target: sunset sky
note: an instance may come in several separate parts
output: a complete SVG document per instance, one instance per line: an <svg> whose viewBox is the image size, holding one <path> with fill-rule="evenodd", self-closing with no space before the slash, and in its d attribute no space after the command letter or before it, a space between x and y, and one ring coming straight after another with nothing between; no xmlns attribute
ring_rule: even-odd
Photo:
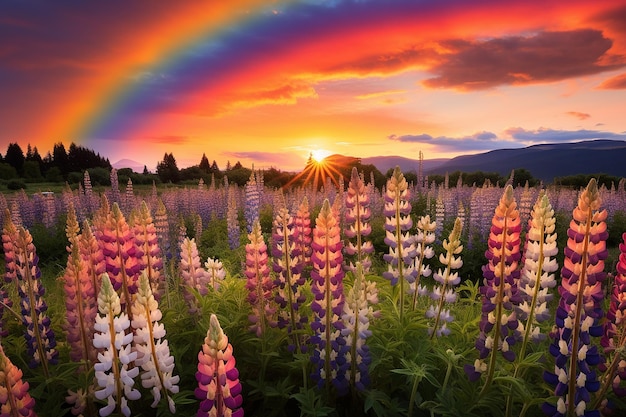
<svg viewBox="0 0 626 417"><path fill-rule="evenodd" d="M550 142L576 141L602 138L626 140L626 1L586 0L487 0L483 1L427 0L175 1L53 1L7 0L0 2L0 153L4 154L9 143L37 146L42 156L57 142L82 144L115 162L127 157L153 169L167 151L173 153L180 168L199 163L203 152L223 169L228 161L264 169L272 166L285 170L301 170L310 151L318 150L358 157L398 155L417 159L420 149L428 159Z"/></svg>

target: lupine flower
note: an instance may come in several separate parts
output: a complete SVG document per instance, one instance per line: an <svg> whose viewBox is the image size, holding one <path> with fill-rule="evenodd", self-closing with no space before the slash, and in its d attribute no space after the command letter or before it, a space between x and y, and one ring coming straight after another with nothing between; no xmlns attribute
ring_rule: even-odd
<svg viewBox="0 0 626 417"><path fill-rule="evenodd" d="M539 327L536 323L541 323L550 318L548 303L553 299L549 291L556 286L556 282L554 272L559 268L555 258L558 251L556 240L554 211L546 194L541 192L533 208L528 221L529 226L522 270L518 287L522 301L516 308L520 322L518 330L524 335L522 345L520 349L520 359L524 358L527 343L531 340L537 342L544 339L545 335L541 334Z"/></svg>
<svg viewBox="0 0 626 417"><path fill-rule="evenodd" d="M363 267L357 261L355 272L355 280L345 299L342 317L345 328L340 331L345 338L348 351L346 356L350 366L347 377L350 381L350 385L360 391L364 391L369 384L369 366L371 362L371 356L365 340L373 333L369 329L370 320L377 315L372 306L378 303L378 290L375 283L365 280Z"/></svg>
<svg viewBox="0 0 626 417"><path fill-rule="evenodd" d="M267 327L275 325L271 318L276 310L270 303L272 299L272 290L274 286L270 273L268 262L267 246L262 235L260 223L257 218L254 223L251 232L248 236L250 243L246 244L246 252L245 269L244 273L247 278L246 288L248 291L248 300L251 306L252 314L248 317L251 324L250 329L253 332L259 337L266 331Z"/></svg>
<svg viewBox="0 0 626 417"><path fill-rule="evenodd" d="M604 298L602 283L605 279L604 262L607 256L606 240L608 236L606 222L607 210L600 211L601 200L596 181L592 179L579 197L577 206L573 211L573 219L570 224L563 268L561 272L562 279L559 288L560 300L556 313L556 329L553 342L550 347L550 352L555 358L555 373L545 372L544 379L555 387L554 395L559 397L556 404L548 403L543 404L543 411L549 416L600 415L597 411L590 409L590 393L598 390L600 385L595 371L592 367L600 362L600 356L596 345L591 342L591 336L601 336L602 329L598 322L603 317L602 303Z"/></svg>
<svg viewBox="0 0 626 417"><path fill-rule="evenodd" d="M11 219L11 218L8 208L5 212L2 236L2 242L5 261L5 269L4 282L7 283L16 282L17 278L16 274L16 270L14 242L16 239L17 230ZM0 319L2 318L5 306L11 308L13 304L8 292L6 290L3 284L0 288ZM8 335L4 322L0 322L0 337L4 337Z"/></svg>
<svg viewBox="0 0 626 417"><path fill-rule="evenodd" d="M22 380L23 372L15 366L5 354L0 345L0 416L7 416L35 417L36 413L34 412L35 400L29 395L29 383Z"/></svg>
<svg viewBox="0 0 626 417"><path fill-rule="evenodd" d="M344 234L348 239L344 250L346 254L354 258L356 262L361 262L365 274L369 273L371 262L369 255L373 252L374 248L371 241L363 241L363 238L369 236L371 232L371 226L369 222L371 215L371 210L369 206L369 196L366 192L365 184L359 175L356 167L353 167L346 197L345 228ZM356 267L353 261L346 264L349 270L354 271Z"/></svg>
<svg viewBox="0 0 626 417"><path fill-rule="evenodd" d="M414 282L410 284L410 290L413 294L413 309L416 309L417 299L417 295L425 295L429 292L426 286L420 283L422 277L429 277L431 274L430 266L425 264L425 260L432 258L435 253L431 245L435 242L435 233L437 222L430 222L430 215L420 217L416 225L417 233L414 238L416 249L415 266L416 278Z"/></svg>
<svg viewBox="0 0 626 417"><path fill-rule="evenodd" d="M254 221L259 218L260 200L260 191L257 183L254 169L253 168L250 177L244 188L245 195L244 216L246 221L246 225L248 233L251 233Z"/></svg>
<svg viewBox="0 0 626 417"><path fill-rule="evenodd" d="M298 208L294 217L295 237L295 250L297 250L299 259L299 264L304 268L312 263L310 258L311 254L312 231L308 199L304 197Z"/></svg>
<svg viewBox="0 0 626 417"><path fill-rule="evenodd" d="M236 189L233 187L228 187L227 225L229 245L231 250L238 248L240 244L240 229L239 225L237 204L235 195Z"/></svg>
<svg viewBox="0 0 626 417"><path fill-rule="evenodd" d="M162 290L161 273L163 269L163 262L156 228L147 205L143 200L139 212L134 217L133 226L133 230L137 246L142 254L139 260L142 269L147 275L153 294L158 301Z"/></svg>
<svg viewBox="0 0 626 417"><path fill-rule="evenodd" d="M170 259L172 255L170 249L170 231L168 217L166 208L161 199L158 199L157 208L155 215L155 227L158 241L160 247L165 255L166 259Z"/></svg>
<svg viewBox="0 0 626 417"><path fill-rule="evenodd" d="M336 217L330 207L330 202L326 199L317 218L313 234L312 253L313 269L311 273L312 282L311 289L314 298L311 305L315 320L310 324L315 336L311 337L311 344L316 345L311 358L314 365L312 377L319 387L328 386L332 382L339 394L344 394L348 388L349 382L345 377L349 366L345 357L347 350L346 341L340 333L345 327L341 319L344 301L343 286L344 272L342 266L343 259L339 225Z"/></svg>
<svg viewBox="0 0 626 417"><path fill-rule="evenodd" d="M440 254L439 261L446 270L438 269L433 276L436 283L431 294L431 298L437 303L431 306L426 312L426 317L433 320L433 325L428 329L431 339L435 336L440 337L443 335L447 335L451 332L447 327L447 323L451 322L453 318L448 308L444 308L446 304L450 304L456 301L457 295L453 287L460 283L460 278L457 271L452 271L459 269L463 264L460 254L463 249L460 240L462 228L461 220L457 218L447 240L444 240L442 245L445 252Z"/></svg>
<svg viewBox="0 0 626 417"><path fill-rule="evenodd" d="M94 394L97 399L106 401L107 405L98 410L101 417L107 416L115 411L120 412L127 417L131 415L127 400L138 400L141 396L140 392L134 388L134 379L139 373L139 367L130 367L133 362L137 360L137 352L131 349L131 343L133 339L133 333L127 332L131 323L126 313L122 312L120 298L112 286L109 276L105 273L102 277L101 289L98 295L98 302L99 314L96 318L94 339L93 343L95 347L102 350L98 355L98 362L94 365L96 382L100 388Z"/></svg>
<svg viewBox="0 0 626 417"><path fill-rule="evenodd" d="M304 325L307 321L307 317L300 315L299 309L306 299L300 288L305 284L305 279L301 274L302 266L299 262L299 253L295 246L296 234L293 218L283 205L278 211L274 218L273 225L272 253L273 257L273 270L277 276L273 283L277 290L275 300L279 307L277 324L279 328L287 328L287 333L293 336L292 342L289 346L290 350L300 350L302 345L302 336L296 333L302 330Z"/></svg>
<svg viewBox="0 0 626 417"><path fill-rule="evenodd" d="M217 259L208 258L205 264L205 269L207 273L207 280L208 278L207 286L212 289L216 291L219 289L221 281L225 279L226 275L226 271L223 266L223 263Z"/></svg>
<svg viewBox="0 0 626 417"><path fill-rule="evenodd" d="M401 322L403 314L405 294L415 280L417 272L414 267L414 259L416 255L414 243L409 231L413 224L410 216L411 208L409 196L408 184L399 167L396 167L391 177L388 181L384 198L385 202L384 212L385 218L385 223L384 227L386 232L385 242L389 247L389 253L383 256L388 265L388 269L382 276L390 280L392 286L399 284L399 310Z"/></svg>
<svg viewBox="0 0 626 417"><path fill-rule="evenodd" d="M147 274L145 270L140 277L138 290L133 306L133 317L131 325L134 330L134 342L137 355L135 365L142 368L141 378L142 386L151 391L154 400L150 407L156 408L163 397L167 399L169 409L172 414L176 414L175 404L169 393L175 394L179 392L179 377L173 375L174 363L174 358L170 353L168 342L165 338L166 332L164 326L159 321L163 316L153 295Z"/></svg>
<svg viewBox="0 0 626 417"><path fill-rule="evenodd" d="M83 223L82 233L79 236L79 250L83 264L87 269L89 275L94 289L94 294L98 294L100 287L100 280L101 276L106 270L106 265L103 251L93 233L92 234L91 226L86 219Z"/></svg>
<svg viewBox="0 0 626 417"><path fill-rule="evenodd" d="M197 416L202 417L216 416L243 417L245 411L241 407L243 401L241 394L242 388L240 382L232 345L228 341L228 337L224 334L216 315L212 314L210 318L210 325L201 350L198 355L198 370L196 374L198 385L195 391L195 397L201 401Z"/></svg>
<svg viewBox="0 0 626 417"><path fill-rule="evenodd" d="M120 203L120 199L119 182L118 176L117 169L113 168L110 173L111 193L111 201L115 203Z"/></svg>
<svg viewBox="0 0 626 417"><path fill-rule="evenodd" d="M22 314L22 322L26 328L25 335L27 351L32 358L29 366L34 367L41 365L45 376L49 375L48 364L56 364L58 355L54 333L51 327L51 322L46 313L47 305L44 300L45 289L41 281L41 272L38 266L38 257L29 231L20 226L17 230L14 243L16 274Z"/></svg>
<svg viewBox="0 0 626 417"><path fill-rule="evenodd" d="M184 297L188 305L190 314L198 312L197 302L194 294L191 290L197 291L202 296L208 294L208 274L202 267L195 239L190 239L185 237L180 247L180 270L182 281Z"/></svg>
<svg viewBox="0 0 626 417"><path fill-rule="evenodd" d="M601 344L604 349L604 353L607 359L607 363L601 363L599 367L603 373L602 385L602 389L598 396L599 399L604 399L606 393L610 387L617 396L622 397L626 395L626 389L623 382L626 381L626 363L623 359L623 354L619 354L626 346L626 236L626 232L622 236L623 241L619 246L620 251L619 258L617 265L617 273L614 278L613 288L608 312L607 312L603 335L601 339Z"/></svg>
<svg viewBox="0 0 626 417"><path fill-rule="evenodd" d="M483 390L489 386L494 374L498 350L506 360L511 361L515 360L515 353L510 347L515 343L517 336L514 332L518 327L518 320L513 306L521 301L517 291L517 282L519 278L518 264L520 259L520 220L511 185L506 187L494 214L488 242L488 248L485 255L489 263L483 267L483 284L480 288L483 303L481 320L479 325L480 331L476 344L479 354L479 358L473 366L468 365L465 369L471 380L477 380L483 371L488 370L488 375ZM490 356L488 364L483 361Z"/></svg>

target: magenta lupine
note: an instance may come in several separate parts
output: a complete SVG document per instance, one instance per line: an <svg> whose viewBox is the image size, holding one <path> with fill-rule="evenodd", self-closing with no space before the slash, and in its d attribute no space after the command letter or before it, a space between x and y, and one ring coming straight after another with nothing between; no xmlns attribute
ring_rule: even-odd
<svg viewBox="0 0 626 417"><path fill-rule="evenodd" d="M190 239L185 237L180 246L180 262L179 266L181 277L181 282L184 297L187 303L190 314L194 314L199 312L198 305L194 292L196 291L203 296L208 294L208 274L202 267L195 239Z"/></svg>
<svg viewBox="0 0 626 417"><path fill-rule="evenodd" d="M364 182L358 173L356 167L353 167L348 187L345 204L345 226L344 235L348 238L343 251L355 261L346 262L347 269L355 271L355 262L360 262L365 274L369 273L371 265L371 261L369 255L373 252L374 248L371 241L362 240L371 234L371 226L369 222L371 217L371 210L369 206L369 199Z"/></svg>
<svg viewBox="0 0 626 417"><path fill-rule="evenodd" d="M101 276L106 270L106 264L103 251L92 231L91 226L86 219L83 223L82 233L79 236L80 255L83 263L86 267L94 289L94 294L98 294L100 287L100 280Z"/></svg>
<svg viewBox="0 0 626 417"><path fill-rule="evenodd" d="M158 301L164 289L161 277L161 273L163 269L163 260L156 228L147 205L144 200L138 212L133 218L133 230L137 246L142 254L139 259L142 271L146 273L154 296Z"/></svg>
<svg viewBox="0 0 626 417"><path fill-rule="evenodd" d="M295 246L296 232L293 219L288 210L283 205L274 217L272 242L273 270L276 275L274 282L276 289L276 295L275 300L279 307L277 324L279 328L287 328L287 332L292 338L289 348L291 350L300 350L304 347L301 331L307 321L307 317L300 314L300 307L307 298L300 289L305 284L305 280L301 273L302 266L299 262L299 253Z"/></svg>
<svg viewBox="0 0 626 417"><path fill-rule="evenodd" d="M248 236L250 243L246 244L245 248L246 252L245 269L244 273L247 279L246 288L248 291L248 299L253 313L248 317L251 324L250 329L253 332L259 337L265 332L268 326L274 327L276 324L273 318L276 308L271 304L273 297L272 291L275 286L270 276L270 272L268 262L267 246L263 237L260 224L257 218L253 223L251 232Z"/></svg>
<svg viewBox="0 0 626 417"><path fill-rule="evenodd" d="M439 261L445 269L439 268L433 275L436 282L431 293L431 297L436 304L430 306L426 313L426 317L432 320L433 325L428 328L431 339L435 337L447 336L450 332L446 324L452 321L453 317L445 306L455 302L457 297L454 287L460 283L460 277L457 270L463 265L460 255L463 249L460 240L462 229L461 219L457 218L447 240L444 240L442 245L445 252L440 254Z"/></svg>
<svg viewBox="0 0 626 417"><path fill-rule="evenodd" d="M50 319L47 315L47 305L44 300L45 290L41 281L41 272L38 266L38 259L31 235L29 231L20 226L17 230L14 243L17 284L21 307L22 319L25 329L26 348L31 359L29 366L34 367L41 365L45 376L49 376L48 364L56 364L58 355L55 338Z"/></svg>
<svg viewBox="0 0 626 417"><path fill-rule="evenodd" d="M620 252L617 267L617 271L614 280L609 309L606 316L607 319L604 325L604 330L601 342L606 358L606 362L601 364L599 367L603 373L601 382L602 386L600 391L597 397L598 401L603 401L610 388L618 397L622 397L626 395L626 361L621 353L626 346L626 232L622 236L623 241L619 246Z"/></svg>
<svg viewBox="0 0 626 417"><path fill-rule="evenodd" d="M131 365L137 358L137 352L132 350L131 345L133 338L133 332L127 332L131 324L128 316L121 308L120 298L112 286L109 276L105 272L101 279L102 283L98 298L98 305L99 313L96 317L95 330L93 342L94 347L102 350L98 354L98 361L94 366L96 380L99 388L94 394L98 400L106 401L106 405L99 410L100 417L104 417L116 412L121 413L127 417L131 415L127 400L138 400L141 396L140 392L134 388L134 378L139 374L139 368Z"/></svg>
<svg viewBox="0 0 626 417"><path fill-rule="evenodd" d="M152 393L154 400L150 407L156 408L162 398L166 398L170 412L176 414L175 404L169 393L174 394L179 393L179 377L173 375L174 365L174 358L170 353L168 342L165 338L166 332L163 324L159 322L162 318L162 314L152 292L148 277L145 270L140 277L138 290L132 307L133 315L131 326L134 331L134 348L137 353L136 366L140 366L142 370L140 375L142 386Z"/></svg>
<svg viewBox="0 0 626 417"><path fill-rule="evenodd" d="M201 400L197 416L202 417L243 417L245 411L241 408L243 400L241 395L242 387L239 381L239 373L236 367L236 361L233 355L233 349L222 329L216 315L212 314L210 318L210 325L201 350L198 354L198 365L196 375L198 386L195 390L195 395L197 399Z"/></svg>
<svg viewBox="0 0 626 417"><path fill-rule="evenodd" d="M10 417L37 417L34 410L35 400L29 395L29 383L22 380L23 372L15 366L5 354L1 345L0 347L0 415Z"/></svg>
<svg viewBox="0 0 626 417"><path fill-rule="evenodd" d="M398 308L401 322L404 313L405 305L405 295L409 289L410 284L414 282L417 272L414 267L414 260L416 253L412 237L409 232L412 226L412 221L410 216L411 206L409 199L410 195L407 182L399 167L395 167L392 176L388 179L384 198L385 202L384 210L385 220L384 228L386 233L385 242L389 247L389 253L382 256L388 264L388 270L383 273L383 277L390 280L392 286L399 285L399 304Z"/></svg>
<svg viewBox="0 0 626 417"><path fill-rule="evenodd" d="M350 366L347 375L350 385L360 391L364 391L369 386L369 366L371 362L371 355L365 341L372 333L369 327L370 322L377 314L371 305L378 304L378 290L375 283L365 280L363 267L357 262L354 273L355 277L354 284L350 289L345 299L342 317L345 328L340 331L345 338L347 348L346 359Z"/></svg>
<svg viewBox="0 0 626 417"><path fill-rule="evenodd" d="M313 351L311 360L314 365L312 378L320 388L324 386L330 387L331 381L340 395L345 393L349 386L349 382L346 377L349 365L346 360L347 346L341 332L345 327L341 319L344 301L343 286L344 273L343 268L342 244L338 221L326 198L317 219L313 233L312 252L313 269L311 273L312 282L311 289L313 296L311 307L314 317L311 326L314 333L310 340L315 347Z"/></svg>
<svg viewBox="0 0 626 417"><path fill-rule="evenodd" d="M599 415L591 401L590 393L598 391L600 387L595 368L601 360L597 345L591 342L591 336L598 337L602 335L600 320L603 315L602 305L604 298L602 283L605 279L604 262L608 254L606 240L608 236L606 223L607 211L600 208L602 203L595 179L592 179L579 197L577 206L573 209L573 218L567 233L568 237L564 263L561 273L562 280L559 289L560 299L555 318L556 325L553 342L550 346L550 352L555 359L554 373L545 372L544 377L547 382L555 387L554 395L558 398L556 404L545 403L542 410L549 416Z"/></svg>
<svg viewBox="0 0 626 417"><path fill-rule="evenodd" d="M425 265L425 261L432 258L435 253L431 245L434 243L435 239L436 222L431 222L429 214L419 218L416 226L417 232L414 239L416 249L415 266L416 277L414 282L410 284L410 291L413 295L412 307L414 311L416 307L418 295L426 295L428 291L427 287L421 283L421 277L429 277L432 272L429 265Z"/></svg>
<svg viewBox="0 0 626 417"><path fill-rule="evenodd" d="M207 286L215 291L219 290L221 283L226 277L226 271L223 266L223 263L217 259L208 258L205 264L205 269L207 273L207 277L208 281Z"/></svg>
<svg viewBox="0 0 626 417"><path fill-rule="evenodd" d="M515 360L515 354L511 347L515 342L518 336L515 332L518 327L518 322L514 307L520 300L517 288L519 277L518 265L520 260L520 220L512 188L509 184L505 189L494 214L488 242L488 248L485 254L488 262L483 268L483 284L480 288L483 303L481 319L479 326L480 333L475 345L480 355L473 365L467 365L465 369L471 380L478 380L484 371L488 372L483 391L492 383L499 350L507 361ZM484 362L489 356L488 363Z"/></svg>
<svg viewBox="0 0 626 417"><path fill-rule="evenodd" d="M304 197L297 209L294 217L295 235L295 250L297 250L299 259L299 264L304 268L311 263L311 252L312 232L309 205L307 197Z"/></svg>

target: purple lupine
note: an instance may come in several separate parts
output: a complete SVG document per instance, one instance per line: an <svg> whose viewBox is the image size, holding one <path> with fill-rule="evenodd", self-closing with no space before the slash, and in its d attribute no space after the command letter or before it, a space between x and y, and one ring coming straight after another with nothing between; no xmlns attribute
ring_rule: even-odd
<svg viewBox="0 0 626 417"><path fill-rule="evenodd" d="M196 375L198 386L194 392L197 399L201 400L197 417L219 417L223 416L236 417L244 417L244 411L242 407L242 387L240 382L232 345L228 342L228 338L224 333L215 314L210 315L210 325L201 350L198 354L198 363Z"/></svg>
<svg viewBox="0 0 626 417"><path fill-rule="evenodd" d="M519 324L513 307L521 301L517 289L517 282L519 278L518 266L520 259L520 220L511 185L506 187L494 214L488 242L488 248L485 254L488 262L483 268L483 284L480 288L483 303L481 319L479 326L480 333L476 343L476 347L479 353L479 357L473 365L466 365L465 369L471 381L478 380L484 371L488 372L483 391L489 386L493 378L499 350L507 361L515 360L515 354L511 347L515 342L517 337L515 332ZM489 356L488 364L484 361Z"/></svg>
<svg viewBox="0 0 626 417"><path fill-rule="evenodd" d="M29 383L22 380L23 372L15 366L5 354L1 345L0 347L0 406L1 408L0 415L7 416L36 417L34 409L35 401L29 394Z"/></svg>
<svg viewBox="0 0 626 417"><path fill-rule="evenodd" d="M4 283L16 282L17 278L16 275L15 252L14 243L17 230L11 219L10 212L6 208L2 233L2 239L3 251L5 259L5 268ZM0 288L0 319L2 319L5 306L10 308L14 305L8 293L3 284ZM0 337L4 337L8 335L4 322L0 320Z"/></svg>
<svg viewBox="0 0 626 417"><path fill-rule="evenodd" d="M601 388L594 368L601 360L596 344L592 343L591 336L602 336L602 328L599 322L603 315L602 305L604 298L602 283L605 279L604 262L608 254L605 241L608 237L606 221L607 211L601 209L601 200L596 181L592 179L579 197L577 206L573 211L573 219L567 232L568 238L563 267L561 271L560 299L556 314L556 328L553 342L550 346L550 352L555 358L554 373L544 372L544 380L555 387L554 395L558 398L556 404L545 402L542 409L549 416L599 415L598 410L592 410L590 394Z"/></svg>
<svg viewBox="0 0 626 417"><path fill-rule="evenodd" d="M620 252L618 262L616 267L617 271L614 280L609 309L606 316L607 320L604 325L604 330L601 342L606 358L606 362L601 363L599 367L603 374L601 390L597 396L599 401L603 401L609 388L619 397L626 396L626 363L620 353L626 345L626 303L626 233L622 234L622 241L619 246ZM605 401L604 406L610 410L611 406Z"/></svg>
<svg viewBox="0 0 626 417"><path fill-rule="evenodd" d="M460 240L462 228L461 220L457 218L447 240L444 240L442 245L446 253L440 254L439 260L445 269L438 269L433 275L434 279L436 283L431 293L431 297L435 303L426 312L426 317L433 320L433 324L428 330L431 338L447 335L451 332L447 327L447 323L451 322L453 318L449 310L444 305L456 302L457 295L453 287L460 283L460 278L457 271L452 271L460 268L463 264L460 254L463 249Z"/></svg>
<svg viewBox="0 0 626 417"><path fill-rule="evenodd" d="M412 221L410 216L411 206L409 199L410 195L407 182L399 167L396 167L387 182L384 208L385 222L384 226L386 233L385 242L389 247L389 253L382 256L388 264L388 270L383 273L383 277L389 280L394 287L399 283L399 313L401 322L404 313L405 295L408 291L410 284L414 282L417 272L414 267L414 260L416 253L413 239L409 232L412 226Z"/></svg>
<svg viewBox="0 0 626 417"><path fill-rule="evenodd" d="M301 287L305 284L305 280L301 273L302 267L299 261L299 253L295 246L296 232L293 219L288 210L283 205L274 217L272 243L273 267L276 277L274 284L277 290L275 300L279 306L277 324L279 328L287 328L287 333L293 338L289 346L289 350L300 350L304 347L301 332L307 320L306 316L300 315L299 309L306 299L305 295L301 292Z"/></svg>
<svg viewBox="0 0 626 417"><path fill-rule="evenodd" d="M314 333L310 340L315 347L313 351L311 360L315 366L311 377L320 387L334 385L340 395L344 394L350 386L346 375L349 365L345 357L348 350L341 332L345 327L341 319L344 301L343 286L344 272L342 266L343 259L339 223L326 198L317 219L313 233L312 252L313 269L311 273L312 282L311 289L313 296L311 307L314 317L311 327Z"/></svg>
<svg viewBox="0 0 626 417"><path fill-rule="evenodd" d="M22 322L26 328L25 332L26 348L31 359L29 366L33 368L41 364L45 377L49 376L48 364L56 364L58 355L55 338L50 319L46 314L47 306L43 298L45 291L41 281L41 272L38 266L38 259L31 235L29 231L20 226L16 230L14 245L17 283L18 292L21 299Z"/></svg>
<svg viewBox="0 0 626 417"><path fill-rule="evenodd" d="M202 267L195 239L190 239L186 237L180 245L180 262L179 266L181 277L181 284L183 288L183 294L188 306L188 310L190 314L194 314L199 313L198 304L193 291L197 291L202 296L208 295L208 273Z"/></svg>
<svg viewBox="0 0 626 417"><path fill-rule="evenodd" d="M260 200L260 191L258 186L254 169L253 168L250 177L244 188L245 195L244 214L246 222L247 232L251 233L254 221L259 218Z"/></svg>
<svg viewBox="0 0 626 417"><path fill-rule="evenodd" d="M229 247L232 251L240 246L240 233L241 233L239 225L237 203L235 194L237 190L233 187L228 187L227 214L227 224Z"/></svg>
<svg viewBox="0 0 626 417"><path fill-rule="evenodd" d="M349 270L355 271L355 262L360 262L365 274L369 273L371 265L371 261L369 255L373 252L374 248L371 241L364 241L363 239L371 234L371 229L370 220L371 214L371 210L369 206L369 195L367 194L365 185L358 173L356 167L353 167L348 187L345 204L346 208L345 213L345 227L344 234L348 239L344 248L344 252L349 256L354 258L354 262L345 263Z"/></svg>
<svg viewBox="0 0 626 417"><path fill-rule="evenodd" d="M256 219L253 224L251 233L248 236L250 243L246 244L246 250L245 269L244 273L247 278L246 288L248 291L248 300L251 306L252 312L249 317L250 324L250 330L259 337L266 332L268 326L273 326L276 324L272 318L275 312L275 307L271 305L272 295L274 284L270 276L269 261L267 251L267 246L265 242L261 231L261 227L258 219Z"/></svg>
<svg viewBox="0 0 626 417"><path fill-rule="evenodd" d="M350 385L360 391L364 391L369 384L369 366L371 362L371 355L366 340L372 333L369 327L370 321L380 313L374 311L372 305L378 303L378 290L375 283L365 280L363 267L357 262L354 273L355 277L354 284L347 294L342 315L342 320L345 327L340 333L345 337L348 353L347 357L351 367L347 372Z"/></svg>

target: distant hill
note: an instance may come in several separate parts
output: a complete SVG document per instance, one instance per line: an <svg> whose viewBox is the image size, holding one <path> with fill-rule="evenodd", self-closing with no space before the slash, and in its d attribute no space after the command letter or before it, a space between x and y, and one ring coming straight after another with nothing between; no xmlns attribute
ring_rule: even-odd
<svg viewBox="0 0 626 417"><path fill-rule="evenodd" d="M606 174L621 177L626 177L626 141L604 140L595 140L573 143L541 144L519 149L501 149L473 155L466 155L453 158L431 170L424 170L429 174L440 174L451 173L456 171L469 172L481 171L486 172L496 172L503 176L508 176L513 169L526 169L535 177L547 183L552 183L555 177L559 177L580 174Z"/></svg>
<svg viewBox="0 0 626 417"><path fill-rule="evenodd" d="M372 164L384 174L389 170L399 166L402 172L404 173L412 171L416 173L418 172L419 162L417 159L412 159L400 156L378 156L376 157L368 157L361 160L362 164ZM448 161L450 159L432 159L426 160L423 161L423 168L424 172L428 172L437 168Z"/></svg>
<svg viewBox="0 0 626 417"><path fill-rule="evenodd" d="M139 173L143 173L144 168L144 164L142 164L139 162L133 160L127 159L122 159L112 164L112 167L116 169L129 168L133 170L134 172Z"/></svg>

